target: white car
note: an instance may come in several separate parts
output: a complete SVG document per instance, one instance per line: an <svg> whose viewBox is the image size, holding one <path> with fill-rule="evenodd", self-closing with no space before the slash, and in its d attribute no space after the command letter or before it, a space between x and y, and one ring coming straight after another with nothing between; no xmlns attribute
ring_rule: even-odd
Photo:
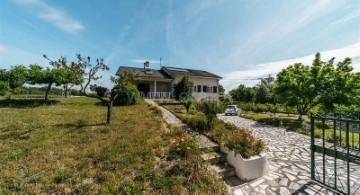
<svg viewBox="0 0 360 195"><path fill-rule="evenodd" d="M235 115L240 116L241 112L241 109L236 106L238 105L228 105L225 109L225 115Z"/></svg>

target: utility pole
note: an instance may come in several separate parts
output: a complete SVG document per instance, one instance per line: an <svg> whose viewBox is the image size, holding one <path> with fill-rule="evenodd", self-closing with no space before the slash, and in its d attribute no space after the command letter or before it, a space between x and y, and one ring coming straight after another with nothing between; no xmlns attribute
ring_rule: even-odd
<svg viewBox="0 0 360 195"><path fill-rule="evenodd" d="M162 58L160 56L160 70L162 66L161 64Z"/></svg>

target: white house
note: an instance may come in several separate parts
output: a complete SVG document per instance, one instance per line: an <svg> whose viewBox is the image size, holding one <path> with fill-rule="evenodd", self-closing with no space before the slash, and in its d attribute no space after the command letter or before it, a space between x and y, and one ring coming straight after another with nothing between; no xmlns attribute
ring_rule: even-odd
<svg viewBox="0 0 360 195"><path fill-rule="evenodd" d="M172 94L174 85L178 83L185 75L188 75L190 79L194 84L194 87L192 95L196 101L207 100L218 100L219 96L219 81L221 78L220 76L201 70L187 69L183 68L169 67L164 66L159 70L150 69L148 62L144 63L144 68L139 68L123 66L120 66L116 75L120 75L120 71L129 70L133 71L138 74L138 80L136 84L139 91L142 97L147 98L170 98L174 96Z"/></svg>

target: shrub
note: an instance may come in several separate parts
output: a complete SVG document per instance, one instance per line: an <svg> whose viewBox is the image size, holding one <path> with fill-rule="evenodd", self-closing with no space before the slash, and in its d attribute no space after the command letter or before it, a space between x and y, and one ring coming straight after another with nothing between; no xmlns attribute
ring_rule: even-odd
<svg viewBox="0 0 360 195"><path fill-rule="evenodd" d="M183 131L184 132L179 133L179 135L175 138L171 140L171 142L169 154L169 158L182 159L187 159L196 154L199 152L198 142L195 136L192 136Z"/></svg>
<svg viewBox="0 0 360 195"><path fill-rule="evenodd" d="M129 83L122 87L121 90L119 86L115 87L114 88L111 93L112 98L114 95L115 97L116 91L120 91L117 93L119 93L117 97L114 102L114 105L122 106L127 105L131 105L136 104L137 101L139 97L140 97L139 92L136 86L132 84Z"/></svg>
<svg viewBox="0 0 360 195"><path fill-rule="evenodd" d="M8 86L8 82L0 81L0 96L4 96L8 94L9 91Z"/></svg>
<svg viewBox="0 0 360 195"><path fill-rule="evenodd" d="M192 129L195 131L199 132L203 132L206 129L207 123L205 116L202 114L189 115L185 114L178 114L177 117L179 118Z"/></svg>
<svg viewBox="0 0 360 195"><path fill-rule="evenodd" d="M100 97L105 97L107 95L108 89L108 88L101 86L93 85L90 87L91 91L93 91Z"/></svg>
<svg viewBox="0 0 360 195"><path fill-rule="evenodd" d="M240 130L232 131L225 133L223 140L225 146L239 154L244 158L249 158L252 156L258 155L262 152L266 151L267 147L265 142L261 140L255 140L254 136L252 135L250 131L244 130L238 129Z"/></svg>
<svg viewBox="0 0 360 195"><path fill-rule="evenodd" d="M191 105L192 105L193 100L190 98L184 98L181 102L184 106L186 108L186 112L188 113Z"/></svg>
<svg viewBox="0 0 360 195"><path fill-rule="evenodd" d="M213 122L216 117L217 113L221 112L221 109L216 101L205 101L197 104L197 109L203 113L206 117L206 129L204 130L210 131L213 126Z"/></svg>

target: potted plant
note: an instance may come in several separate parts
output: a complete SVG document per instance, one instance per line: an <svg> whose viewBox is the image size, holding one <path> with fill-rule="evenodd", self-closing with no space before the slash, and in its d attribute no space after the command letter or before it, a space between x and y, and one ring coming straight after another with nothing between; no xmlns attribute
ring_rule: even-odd
<svg viewBox="0 0 360 195"><path fill-rule="evenodd" d="M267 165L267 159L266 154L267 148L266 143L262 140L256 140L250 131L239 129L231 131L225 130L221 132L219 131L215 131L209 134L214 140L220 143L220 151L226 155L227 163L231 165L235 168L235 172L238 177L243 180L246 181L252 180L260 177L264 175L266 171Z"/></svg>

